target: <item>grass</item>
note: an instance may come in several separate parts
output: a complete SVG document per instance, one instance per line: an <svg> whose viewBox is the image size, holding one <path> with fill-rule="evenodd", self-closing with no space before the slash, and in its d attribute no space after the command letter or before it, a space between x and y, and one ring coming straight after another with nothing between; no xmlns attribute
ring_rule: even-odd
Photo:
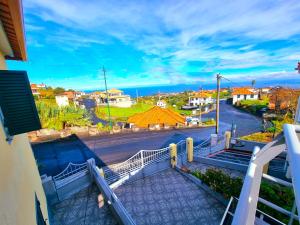
<svg viewBox="0 0 300 225"><path fill-rule="evenodd" d="M258 133L254 133L246 136L241 137L242 140L254 141L259 142L269 142L273 140L273 133L267 132L263 133L261 132L256 132Z"/></svg>
<svg viewBox="0 0 300 225"><path fill-rule="evenodd" d="M142 103L138 103L129 108L110 107L110 109L111 117L118 120L119 121L126 121L128 117L129 117L137 113L141 113L146 111L153 107L153 105L151 104ZM104 119L107 119L108 117L108 111L106 106L98 106L95 111L97 117Z"/></svg>
<svg viewBox="0 0 300 225"><path fill-rule="evenodd" d="M273 140L273 135L275 131L275 137L283 131L283 125L287 123L292 124L293 122L294 121L290 118L288 117L282 120L273 120L272 122L275 126L268 129L267 128L267 132L259 132L255 133L245 136L241 137L241 139L245 140L261 142L269 142Z"/></svg>
<svg viewBox="0 0 300 225"><path fill-rule="evenodd" d="M268 99L265 99L261 100L243 100L239 102L236 106L239 108L251 113L256 114L259 110L268 106Z"/></svg>

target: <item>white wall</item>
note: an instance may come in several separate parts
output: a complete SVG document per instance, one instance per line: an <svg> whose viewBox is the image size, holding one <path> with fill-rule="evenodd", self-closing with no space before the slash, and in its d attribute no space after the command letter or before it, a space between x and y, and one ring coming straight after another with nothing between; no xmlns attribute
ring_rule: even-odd
<svg viewBox="0 0 300 225"><path fill-rule="evenodd" d="M239 101L246 100L257 100L258 98L258 94L253 94L253 97L250 96L252 95L240 95L238 98L238 95L233 95L233 100L232 104L234 105L235 104Z"/></svg>
<svg viewBox="0 0 300 225"><path fill-rule="evenodd" d="M213 99L210 97L203 99L205 98L191 97L189 99L189 105L191 105L196 106L200 104L202 105L209 104L213 103Z"/></svg>

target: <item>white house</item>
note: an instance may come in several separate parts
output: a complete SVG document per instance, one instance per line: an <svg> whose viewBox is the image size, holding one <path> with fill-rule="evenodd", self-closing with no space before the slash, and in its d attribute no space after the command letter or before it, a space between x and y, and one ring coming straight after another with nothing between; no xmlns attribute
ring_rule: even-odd
<svg viewBox="0 0 300 225"><path fill-rule="evenodd" d="M167 105L165 101L163 100L158 100L156 105L162 108L166 108L166 104Z"/></svg>
<svg viewBox="0 0 300 225"><path fill-rule="evenodd" d="M59 96L55 96L56 102L59 107L64 107L69 105L69 103L68 96L66 95L57 95Z"/></svg>
<svg viewBox="0 0 300 225"><path fill-rule="evenodd" d="M108 95L108 97L107 97L106 92L94 92L92 96L91 94L91 97L95 98L96 101L98 105L104 105L107 103L107 99L108 99L110 105L113 106L123 108L128 108L132 106L132 102L130 96L128 95L124 95L123 91L116 89L111 89L107 91Z"/></svg>
<svg viewBox="0 0 300 225"><path fill-rule="evenodd" d="M234 105L238 102L242 100L257 100L258 98L258 92L254 91L251 91L252 89L251 90L247 88L234 88L232 94L232 104Z"/></svg>
<svg viewBox="0 0 300 225"><path fill-rule="evenodd" d="M205 92L196 92L193 96L189 97L189 105L192 106L197 106L201 105L201 106L209 104L212 104L213 103L213 99L212 99L211 95Z"/></svg>

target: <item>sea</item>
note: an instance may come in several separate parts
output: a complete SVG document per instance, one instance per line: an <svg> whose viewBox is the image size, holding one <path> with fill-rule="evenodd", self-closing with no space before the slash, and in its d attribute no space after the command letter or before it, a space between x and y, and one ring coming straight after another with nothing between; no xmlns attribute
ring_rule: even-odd
<svg viewBox="0 0 300 225"><path fill-rule="evenodd" d="M206 90L216 89L216 84L202 84L183 84L169 85L141 87L120 88L124 93L133 97L140 96L138 97L148 96L167 93L177 93L187 91L197 91L201 89ZM271 87L280 86L296 88L300 88L300 79L294 79L296 80L290 80L287 82L267 80L269 81L257 81L255 85L256 88L265 87ZM221 81L221 88L237 87L242 86L251 86L251 82L247 81L248 82L235 82ZM83 90L87 93L89 93L97 90ZM299 77L300 78L300 74Z"/></svg>

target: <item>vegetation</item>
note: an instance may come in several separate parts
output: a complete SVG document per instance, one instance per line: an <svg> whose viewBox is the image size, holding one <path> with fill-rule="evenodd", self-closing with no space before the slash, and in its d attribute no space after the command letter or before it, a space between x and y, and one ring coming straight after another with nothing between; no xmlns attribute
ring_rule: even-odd
<svg viewBox="0 0 300 225"><path fill-rule="evenodd" d="M196 171L192 172L192 176L193 175L201 180L215 191L223 195L224 198L228 199L233 196L238 198L242 189L243 181L240 177L232 177L220 170L209 168L204 174L200 171ZM294 199L293 189L279 185L263 181L261 183L260 192L259 196L289 211L291 211L293 205ZM285 223L288 223L288 217L258 202L258 208L264 212Z"/></svg>
<svg viewBox="0 0 300 225"><path fill-rule="evenodd" d="M238 101L237 107L246 111L253 114L257 114L259 110L263 109L261 108L266 108L268 106L268 102L269 102L267 98L265 98L261 100L243 100L239 102Z"/></svg>
<svg viewBox="0 0 300 225"><path fill-rule="evenodd" d="M220 94L220 99L226 99L230 97L231 95L232 94L228 91L221 91ZM212 98L215 98L216 100L217 96L217 92L215 92L212 94Z"/></svg>
<svg viewBox="0 0 300 225"><path fill-rule="evenodd" d="M246 136L241 137L242 140L254 141L261 142L265 142L265 143L269 142L273 140L273 133L267 132L256 132L258 133L254 133Z"/></svg>
<svg viewBox="0 0 300 225"><path fill-rule="evenodd" d="M110 111L111 115L112 118L118 121L126 121L128 118L129 117L137 113L145 112L146 111L150 109L150 108L154 106L151 104L142 103L138 103L129 108L110 107ZM95 110L97 117L104 119L108 119L108 110L106 106L98 106Z"/></svg>
<svg viewBox="0 0 300 225"><path fill-rule="evenodd" d="M285 118L283 118L276 120L272 120L273 126L269 128L268 128L266 132L259 132L255 133L245 136L241 137L241 139L245 140L263 142L269 142L273 140L273 137L275 137L283 131L283 125L287 123L291 124L293 121L290 116Z"/></svg>
<svg viewBox="0 0 300 225"><path fill-rule="evenodd" d="M46 128L58 130L65 129L63 128L74 126L86 126L91 125L90 117L86 110L73 106L62 107L58 107L53 99L43 99L41 100L37 100L36 103L37 108L41 123L43 128Z"/></svg>
<svg viewBox="0 0 300 225"><path fill-rule="evenodd" d="M215 125L216 123L216 121L212 118L206 121L202 122L202 124L207 125Z"/></svg>
<svg viewBox="0 0 300 225"><path fill-rule="evenodd" d="M100 122L98 123L97 124L97 129L100 131L110 131L110 129L109 125L105 125Z"/></svg>

